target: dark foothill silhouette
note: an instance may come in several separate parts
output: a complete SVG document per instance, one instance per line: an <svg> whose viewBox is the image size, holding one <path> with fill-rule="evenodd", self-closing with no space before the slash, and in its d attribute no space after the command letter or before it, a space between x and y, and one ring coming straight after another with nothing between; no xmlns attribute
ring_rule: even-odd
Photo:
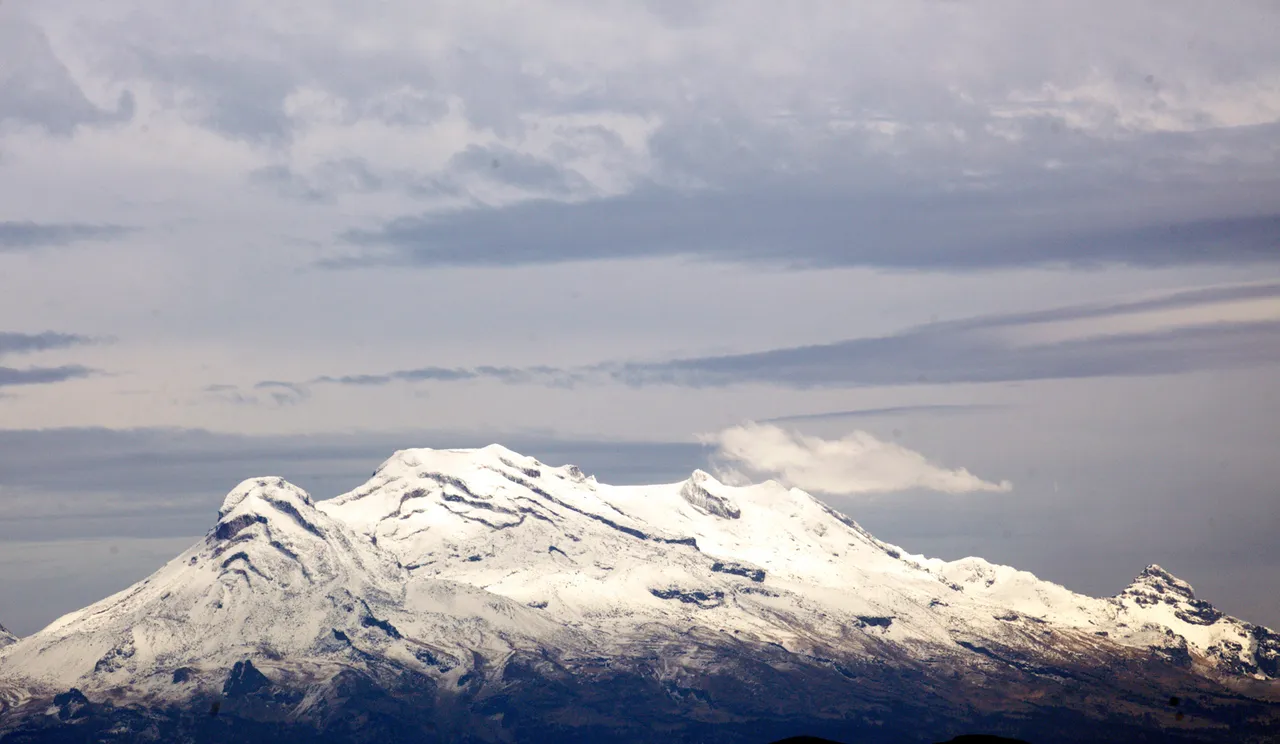
<svg viewBox="0 0 1280 744"><path fill-rule="evenodd" d="M974 734L958 736L946 742L940 742L937 744L1030 744L1022 740L989 735ZM843 744L833 740L815 737L799 736L788 738L771 743L773 744Z"/></svg>

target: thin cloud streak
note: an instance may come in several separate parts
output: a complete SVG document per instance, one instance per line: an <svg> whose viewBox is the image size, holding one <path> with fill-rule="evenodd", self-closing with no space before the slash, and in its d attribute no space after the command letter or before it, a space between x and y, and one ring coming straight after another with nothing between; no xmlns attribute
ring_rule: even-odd
<svg viewBox="0 0 1280 744"><path fill-rule="evenodd" d="M73 223L40 223L29 221L0 221L0 253L26 251L49 247L59 247L78 242L119 239L133 232L133 228L118 225Z"/></svg>
<svg viewBox="0 0 1280 744"><path fill-rule="evenodd" d="M94 339L81 335L47 331L34 334L11 332L0 332L0 355L27 353L66 348L93 343Z"/></svg>
<svg viewBox="0 0 1280 744"><path fill-rule="evenodd" d="M773 424L836 420L850 418L871 418L905 416L918 414L939 415L974 413L1006 409L1010 406L999 404L920 404L810 413L760 419L755 423L766 424Z"/></svg>
<svg viewBox="0 0 1280 744"><path fill-rule="evenodd" d="M1177 374L1210 369L1231 369L1280 363L1280 319L1208 322L1133 332L1107 333L1106 320L1169 311L1174 318L1177 310L1214 308L1230 302L1280 298L1280 284L1252 284L1189 290L1156 297L1102 305L1094 304L939 322L909 328L895 334L750 353L676 359L652 362L608 362L573 368L546 366L423 367L382 373L316 377L306 382L263 381L262 387L286 388L298 401L307 398L315 385L370 387L401 383L448 383L488 380L509 384L570 388L576 385L622 384L634 387L669 385L685 387L718 387L752 383L794 388L893 386L924 384L981 383ZM1036 342L1036 327L1062 321L1097 321L1097 333ZM248 393L230 392L237 402L253 402ZM224 394L237 389L217 386L212 392ZM1016 330L1031 338L1019 341Z"/></svg>
<svg viewBox="0 0 1280 744"><path fill-rule="evenodd" d="M630 363L610 371L611 378L632 386L669 385L707 387L759 383L798 388L886 386L899 385L1010 382L1039 380L1164 375L1210 369L1231 369L1280 363L1280 322L1216 324L1148 333L1118 335L1022 347L978 333L944 332L929 325L893 336L852 340L830 344L779 349L749 354L683 359L648 364Z"/></svg>
<svg viewBox="0 0 1280 744"><path fill-rule="evenodd" d="M834 182L821 193L808 181L746 191L734 189L689 192L655 186L613 198L571 202L538 200L498 209L482 208L418 217L399 217L376 227L348 229L338 238L369 251L328 266L345 268L381 265L434 267L539 264L660 256L685 256L703 260L810 268L850 266L965 271L1034 266L1093 267L1110 263L1152 267L1186 264L1274 263L1280 260L1280 213L1193 217L1151 214L1145 224L1125 224L1130 218L1110 215L1101 207L1078 205L1065 198L1052 210L1038 209L1044 216L1028 221L1026 191L937 191L933 193L868 194L866 186ZM1070 222L1101 223L1100 227L1067 229Z"/></svg>
<svg viewBox="0 0 1280 744"><path fill-rule="evenodd" d="M31 367L23 369L7 367L0 367L0 387L32 385L55 383L84 378L100 374L99 370L80 365L65 365L54 367Z"/></svg>

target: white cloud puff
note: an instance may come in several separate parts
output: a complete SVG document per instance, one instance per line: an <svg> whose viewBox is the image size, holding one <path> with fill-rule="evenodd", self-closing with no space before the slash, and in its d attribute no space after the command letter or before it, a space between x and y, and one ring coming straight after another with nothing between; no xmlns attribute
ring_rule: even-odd
<svg viewBox="0 0 1280 744"><path fill-rule="evenodd" d="M731 475L766 476L803 490L843 495L898 491L920 488L947 493L987 492L1007 492L1013 488L1008 481L994 483L981 479L963 468L951 469L930 462L923 454L894 443L883 441L864 431L854 431L834 441L804 434L768 424L748 423L702 437L703 441L717 446L717 459L730 465Z"/></svg>

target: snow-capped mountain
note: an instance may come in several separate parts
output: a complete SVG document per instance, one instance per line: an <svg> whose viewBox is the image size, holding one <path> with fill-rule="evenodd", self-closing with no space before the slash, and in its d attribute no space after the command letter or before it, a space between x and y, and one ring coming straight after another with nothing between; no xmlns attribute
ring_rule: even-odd
<svg viewBox="0 0 1280 744"><path fill-rule="evenodd" d="M75 685L85 691L128 690L130 694L171 698L201 684L208 669L221 685L225 670L241 659L259 657L258 666L285 659L289 675L308 681L324 680L341 670L331 660L367 652L394 660L447 659L476 651L501 654L510 646L496 638L524 630L554 637L556 629L544 619L506 599L468 586L437 581L413 581L395 559L317 508L306 493L279 478L255 478L242 483L228 495L208 536L141 583L60 619L5 653L4 669L16 668L33 681L59 692ZM414 639L456 639L465 635L468 645L433 646Z"/></svg>
<svg viewBox="0 0 1280 744"><path fill-rule="evenodd" d="M44 741L88 727L105 735L195 736L231 725L279 740L303 730L342 738L430 736L488 741L596 738L762 740L766 734L812 733L907 740L887 733L906 721L935 736L979 723L1016 734L1038 726L1075 726L1084 740L1149 730L1193 740L1248 736L1280 721L1280 634L1223 615L1158 566L1150 566L1120 596L1096 599L977 558L949 562L917 556L883 542L808 494L773 483L733 488L698 470L684 483L620 487L601 484L572 466L551 467L496 445L476 450L403 450L382 464L366 485L319 503L280 478L250 478L229 493L208 536L147 579L0 651L0 733ZM219 715L183 723L194 702Z"/></svg>

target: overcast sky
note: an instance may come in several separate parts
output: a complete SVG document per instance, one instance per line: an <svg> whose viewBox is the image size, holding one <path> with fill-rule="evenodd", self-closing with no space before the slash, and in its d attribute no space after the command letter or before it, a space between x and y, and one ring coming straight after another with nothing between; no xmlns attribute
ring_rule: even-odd
<svg viewBox="0 0 1280 744"><path fill-rule="evenodd" d="M1147 563L1161 563L1231 614L1279 627L1280 620L1280 110L1280 8L1273 1L804 2L802 10L765 1L329 2L6 0L0 4L0 622L21 634L142 577L210 527L224 492L249 475L282 474L323 499L355 486L397 447L505 444L555 464L573 462L609 482L676 481L702 466L731 479L777 478L815 491L889 542L946 559L978 554L1095 595L1119 592Z"/></svg>

